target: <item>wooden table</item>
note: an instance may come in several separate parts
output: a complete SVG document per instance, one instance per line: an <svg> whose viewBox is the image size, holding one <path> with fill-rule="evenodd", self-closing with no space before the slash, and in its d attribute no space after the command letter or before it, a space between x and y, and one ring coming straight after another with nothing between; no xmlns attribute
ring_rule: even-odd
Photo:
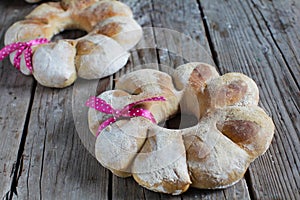
<svg viewBox="0 0 300 200"><path fill-rule="evenodd" d="M241 72L251 77L258 85L260 92L260 105L273 118L276 128L275 135L269 150L251 164L244 178L232 187L222 190L199 190L191 188L182 196L173 196L155 193L141 187L131 178L124 179L116 177L100 165L82 144L75 127L72 112L72 95L74 86L63 89L52 89L41 86L31 77L25 76L15 70L7 59L0 63L0 195L5 199L149 199L266 199L273 200L300 199L300 144L299 140L300 134L300 6L300 0L199 0L122 0L132 8L136 20L144 27L162 27L181 32L203 46L212 57L220 74L231 72ZM180 56L172 54L166 49L141 49L132 53L127 66L112 76L102 79L99 92L113 88L113 79L135 69L138 64L143 65L154 59L159 63L174 67L185 62ZM1 49L3 45L4 34L8 27L28 14L36 5L26 3L22 0L11 0L0 3L0 23ZM74 37L74 33L70 32L63 37ZM163 42L172 43L167 39Z"/></svg>

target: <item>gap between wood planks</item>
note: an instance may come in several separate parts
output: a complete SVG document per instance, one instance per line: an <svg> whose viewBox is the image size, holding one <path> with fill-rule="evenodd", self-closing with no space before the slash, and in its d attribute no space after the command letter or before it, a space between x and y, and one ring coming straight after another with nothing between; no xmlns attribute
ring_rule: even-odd
<svg viewBox="0 0 300 200"><path fill-rule="evenodd" d="M26 141L31 113L32 105L33 107L33 102L37 85L37 81L35 80L34 79L31 90L31 95L27 112L23 130L21 140L19 146L18 154L17 155L17 159L15 164L13 167L12 171L12 175L13 177L11 186L10 191L9 190L4 198L7 200L10 199L8 200L12 199L14 194L17 195L18 195L17 190L18 180L21 175L23 166L23 153Z"/></svg>
<svg viewBox="0 0 300 200"><path fill-rule="evenodd" d="M201 4L200 0L197 0L198 7L200 11L201 15L201 19L203 22L206 38L207 38L209 46L212 56L214 62L219 71L220 71L219 64L218 55L216 49L215 51L215 47L211 38L211 35L209 31L209 25L207 20L205 19L207 19L205 15L202 7Z"/></svg>

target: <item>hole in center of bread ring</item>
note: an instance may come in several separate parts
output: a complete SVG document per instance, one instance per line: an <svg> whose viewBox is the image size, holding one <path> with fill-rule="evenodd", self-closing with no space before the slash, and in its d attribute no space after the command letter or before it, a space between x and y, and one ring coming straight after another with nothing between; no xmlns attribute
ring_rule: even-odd
<svg viewBox="0 0 300 200"><path fill-rule="evenodd" d="M87 33L87 32L83 30L79 29L68 29L70 30L65 30L59 33L54 35L51 39L52 42L57 42L58 40L65 39L77 39L82 37L88 34Z"/></svg>
<svg viewBox="0 0 300 200"><path fill-rule="evenodd" d="M197 118L193 115L189 114L177 113L175 116L167 120L163 123L159 123L158 125L165 128L170 129L176 129L178 130L188 128L194 126L198 124L198 122Z"/></svg>

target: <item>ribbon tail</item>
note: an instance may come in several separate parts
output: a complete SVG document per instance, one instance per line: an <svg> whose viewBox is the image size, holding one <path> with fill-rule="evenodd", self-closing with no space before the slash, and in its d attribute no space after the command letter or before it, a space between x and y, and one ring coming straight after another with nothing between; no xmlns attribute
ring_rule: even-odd
<svg viewBox="0 0 300 200"><path fill-rule="evenodd" d="M19 71L20 69L21 56L23 52L26 47L25 46L21 46L17 51L14 57L14 65Z"/></svg>
<svg viewBox="0 0 300 200"><path fill-rule="evenodd" d="M111 124L115 122L116 122L116 118L112 117L108 119L101 123L101 124L98 128L96 136L97 138L98 136L101 132L101 131Z"/></svg>
<svg viewBox="0 0 300 200"><path fill-rule="evenodd" d="M141 117L139 116L146 118L150 120L151 122L156 123L156 121L152 113L148 110L141 108L133 108L135 109L131 109L130 112L130 116L135 117Z"/></svg>
<svg viewBox="0 0 300 200"><path fill-rule="evenodd" d="M31 46L28 46L25 50L24 54L25 64L26 62L26 66L32 73L32 59L31 61L32 57L32 51Z"/></svg>

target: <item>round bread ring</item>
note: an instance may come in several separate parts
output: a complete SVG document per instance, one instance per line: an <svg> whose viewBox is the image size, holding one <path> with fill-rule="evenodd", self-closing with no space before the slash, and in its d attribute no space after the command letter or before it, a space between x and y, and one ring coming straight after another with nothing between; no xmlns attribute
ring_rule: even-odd
<svg viewBox="0 0 300 200"><path fill-rule="evenodd" d="M100 1L96 0L64 0L61 2L54 2L44 3L35 8L24 20L14 23L7 31L5 35L5 45L17 42L23 42L39 38L46 38L49 40L56 34L68 29L80 29L86 31L88 35L75 39L65 39L33 47L33 56L32 60L33 68L33 75L38 82L44 86L61 88L70 85L76 80L77 76L86 79L95 79L104 77L113 74L126 64L130 54L126 51L135 46L142 36L142 30L138 23L133 19L133 15L129 7L122 3L117 1L104 0ZM30 75L31 71L26 67L24 59L21 59L21 65L20 69L23 74ZM12 63L15 53L9 55Z"/></svg>
<svg viewBox="0 0 300 200"><path fill-rule="evenodd" d="M189 63L178 67L171 76L165 73L148 69L135 71L125 75L118 79L114 90L106 91L98 96L103 99L117 109L121 109L128 104L146 98L157 96L164 96L167 100L163 102L146 102L138 105L148 110L152 113L157 122L162 122L171 117L178 112L192 114L198 119L198 123L192 127L176 130L164 128L143 117L136 117L128 119L121 119L102 130L96 140L95 153L97 160L105 167L109 169L115 174L122 177L133 175L134 179L142 186L154 191L177 195L187 190L189 186L206 189L226 188L240 180L251 162L266 151L270 144L274 133L274 125L270 117L258 106L258 89L254 81L241 73L228 73L220 77L214 67L203 63ZM95 134L99 125L106 119L112 116L90 109L88 119L91 132Z"/></svg>

